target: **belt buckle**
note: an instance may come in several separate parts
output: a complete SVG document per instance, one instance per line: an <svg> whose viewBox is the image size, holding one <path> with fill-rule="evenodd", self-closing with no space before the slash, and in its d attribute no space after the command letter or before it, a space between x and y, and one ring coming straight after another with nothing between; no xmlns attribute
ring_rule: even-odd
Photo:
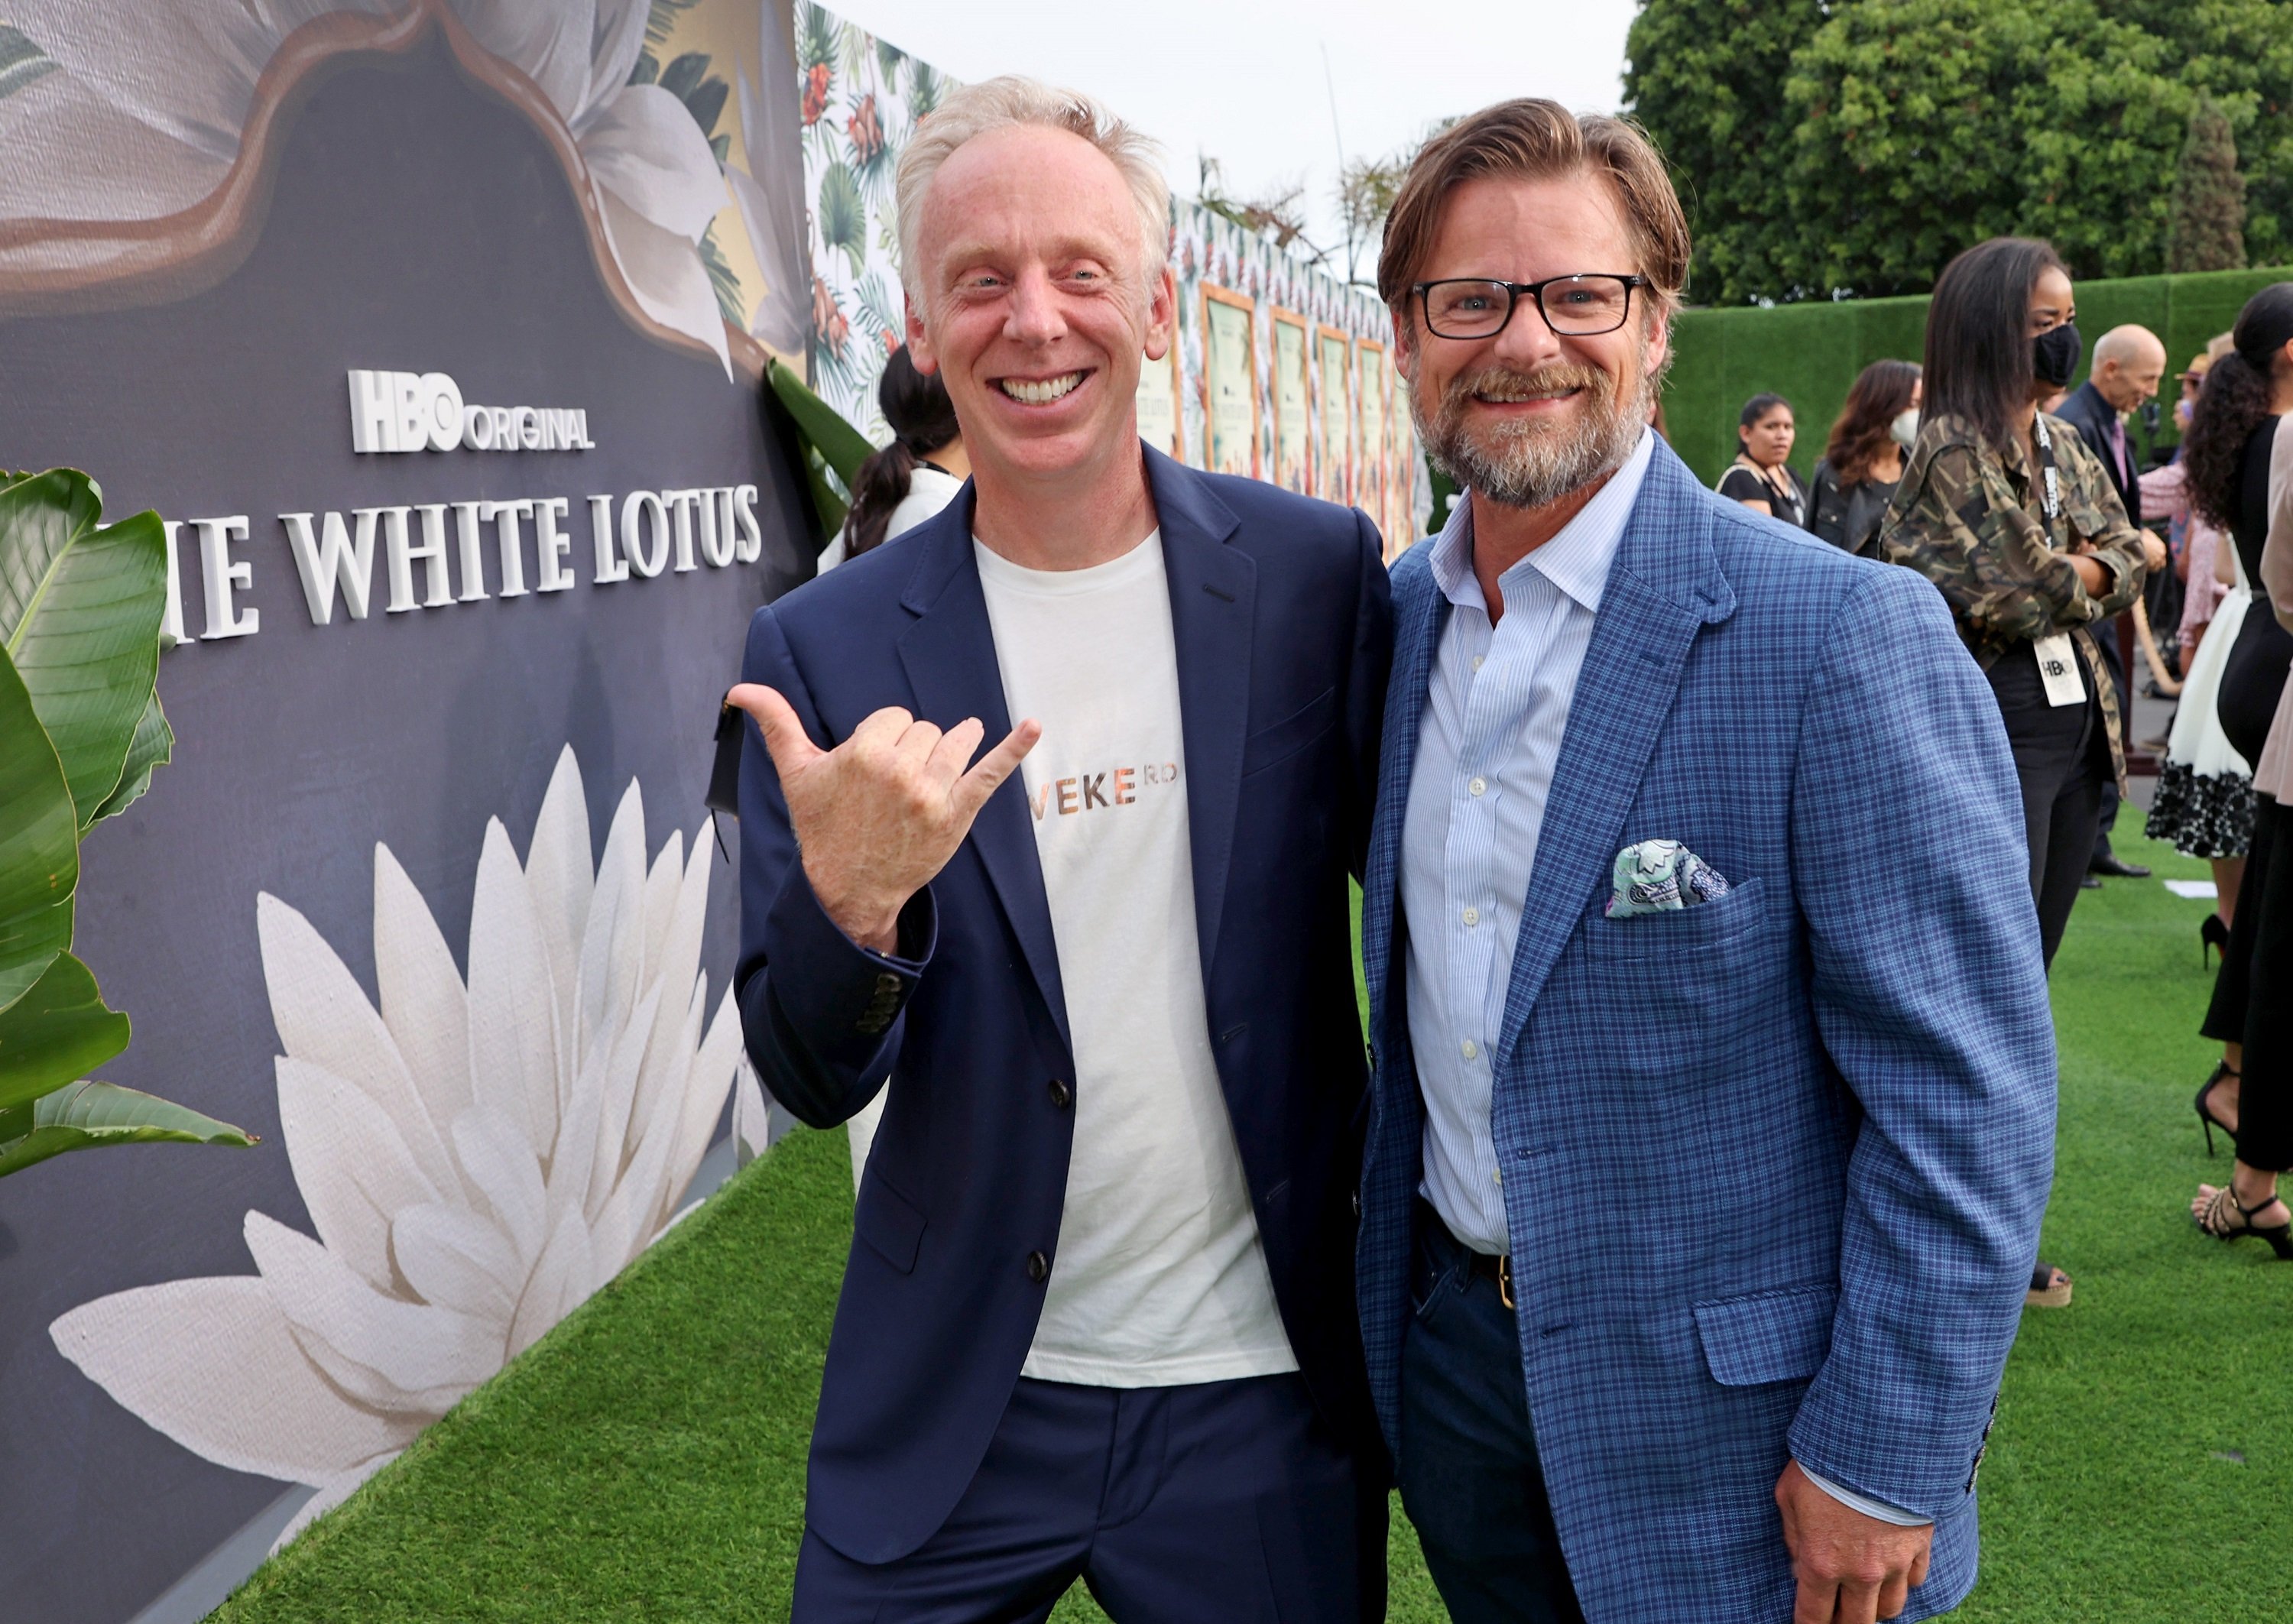
<svg viewBox="0 0 2293 1624"><path fill-rule="evenodd" d="M1509 1254L1503 1254L1498 1256L1496 1269L1496 1279L1502 1305L1510 1311L1517 1307L1512 1293Z"/></svg>

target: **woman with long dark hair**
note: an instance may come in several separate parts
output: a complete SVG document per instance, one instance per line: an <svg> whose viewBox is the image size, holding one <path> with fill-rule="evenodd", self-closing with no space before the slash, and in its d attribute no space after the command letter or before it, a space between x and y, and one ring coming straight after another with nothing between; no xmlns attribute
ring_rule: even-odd
<svg viewBox="0 0 2293 1624"><path fill-rule="evenodd" d="M2223 730L2238 753L2254 764L2255 819L2227 947L2201 1032L2224 1044L2224 1061L2195 1099L2209 1143L2214 1127L2227 1128L2237 1149L2230 1184L2201 1186L2192 1212L2202 1229L2224 1240L2249 1232L2267 1239L2280 1257L2293 1259L2293 1216L2277 1196L2277 1176L2293 1166L2293 703L2286 698L2293 663L2293 281L2265 287L2247 303L2232 332L2232 346L2208 371L2184 452L2192 508L2230 531L2243 579L2257 587L2223 671L2216 705Z"/></svg>
<svg viewBox="0 0 2293 1624"><path fill-rule="evenodd" d="M903 344L890 355L878 386L879 407L895 436L889 444L865 458L855 473L851 506L844 529L820 558L821 571L871 550L931 516L952 501L970 471L952 401L939 377L918 371Z"/></svg>
<svg viewBox="0 0 2293 1624"><path fill-rule="evenodd" d="M1762 393L1750 398L1739 415L1739 452L1717 485L1718 493L1796 527L1805 525L1808 488L1787 460L1795 439L1795 421L1791 404L1779 394Z"/></svg>
<svg viewBox="0 0 2293 1624"><path fill-rule="evenodd" d="M1808 529L1843 550L1861 555L1873 554L1886 507L1900 479L1904 456L1916 439L1921 396L1921 368L1914 362L1884 359L1867 365L1853 384L1812 477Z"/></svg>
<svg viewBox="0 0 2293 1624"><path fill-rule="evenodd" d="M2070 426L2040 414L2037 404L2075 376L2079 350L2071 283L2060 256L2044 241L2007 238L1984 242L1957 255L1937 279L1927 317L1921 426L1879 537L1883 556L1925 574L1941 590L1995 692L2016 764L2044 958L2051 966L2098 832L2102 787L2111 774L2123 782L2122 739L2114 692L2088 627L2138 600L2146 575L2145 548L2102 466ZM2069 1301L2069 1278L2041 1263L2031 1282L2032 1305L2055 1306Z"/></svg>

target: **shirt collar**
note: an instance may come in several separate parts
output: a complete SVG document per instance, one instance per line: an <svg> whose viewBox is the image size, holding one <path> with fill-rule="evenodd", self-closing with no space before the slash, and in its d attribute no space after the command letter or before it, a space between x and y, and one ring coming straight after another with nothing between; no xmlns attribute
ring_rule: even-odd
<svg viewBox="0 0 2293 1624"><path fill-rule="evenodd" d="M1597 613L1612 562L1653 456L1654 432L1645 431L1632 454L1584 506L1548 541L1530 552L1498 578L1501 592L1518 583L1534 569L1576 604ZM1460 498L1435 544L1429 561L1436 583L1453 605L1487 609L1471 564L1471 502Z"/></svg>

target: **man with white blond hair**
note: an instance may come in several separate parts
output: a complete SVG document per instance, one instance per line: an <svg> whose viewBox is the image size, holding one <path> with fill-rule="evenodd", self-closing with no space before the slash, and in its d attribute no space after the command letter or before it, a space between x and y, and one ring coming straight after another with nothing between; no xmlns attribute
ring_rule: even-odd
<svg viewBox="0 0 2293 1624"><path fill-rule="evenodd" d="M1166 191L1146 142L1081 96L1004 77L951 95L903 152L896 180L911 354L947 384L974 475L942 514L756 614L733 701L752 716L741 786L742 941L737 984L749 1052L774 1096L816 1127L849 1119L889 1073L885 1114L856 1198L855 1232L822 1379L793 1607L797 1620L1041 1620L1079 1578L1119 1624L1382 1618L1385 1488L1349 1289L1365 1068L1349 955L1348 883L1366 848L1391 621L1378 535L1364 516L1253 481L1192 473L1140 443L1134 401L1141 369L1175 343Z"/></svg>
<svg viewBox="0 0 2293 1624"><path fill-rule="evenodd" d="M1633 125L1523 98L1462 118L1417 156L1388 217L1378 276L1423 443L1467 490L1442 534L1395 565L1396 646L1362 925L1376 1076L1361 1196L1360 1301L1372 1389L1430 1569L1455 1624L1856 1624L1948 1612L1974 1581L1976 1466L2034 1258L2051 1164L2054 1054L2012 757L1991 692L1931 585L1716 497L1646 428L1691 254L1664 160Z"/></svg>

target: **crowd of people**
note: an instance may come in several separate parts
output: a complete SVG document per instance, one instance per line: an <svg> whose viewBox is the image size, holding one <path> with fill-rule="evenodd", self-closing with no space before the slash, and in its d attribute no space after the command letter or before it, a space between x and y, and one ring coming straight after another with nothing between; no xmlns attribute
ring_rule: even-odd
<svg viewBox="0 0 2293 1624"><path fill-rule="evenodd" d="M2163 383L2164 348L2138 328L2104 334L2085 385L2070 274L2047 243L2000 238L1965 250L1937 279L1921 364L1879 362L1858 379L1810 481L1793 473L1790 404L1762 394L1742 410L1738 461L1707 490L1653 430L1691 247L1665 164L1635 126L1523 98L1459 119L1419 152L1387 217L1377 276L1419 440L1463 493L1439 529L1393 562L1364 514L1141 448L1137 383L1176 339L1164 184L1145 141L1083 97L1009 77L955 90L902 155L895 179L909 330L879 395L895 439L862 471L831 570L755 615L742 662L741 1015L764 1085L803 1122L854 1125L855 1230L814 1424L795 1619L1043 1619L1079 1578L1121 1624L1271 1616L1341 1624L1384 1616L1388 1488L1397 1486L1448 1614L1462 1624L1873 1623L1949 1612L1974 1583L1977 1479L2022 1312L2070 1301L2070 1276L2037 1254L2053 1166L2056 1076L2046 974L2079 891L2127 786L2125 682L2109 626L2136 606L2190 654L2159 825L2225 864L2210 1034L2225 1046L2197 1113L2236 1143L2233 1173L2192 1203L2207 1233L2293 1247L2275 1181L2293 1151L2293 283L2258 295L2190 389L2179 461L2144 484L2122 425ZM1368 1045L1356 1024L1348 880L1358 880ZM2228 591L2158 587L2209 545Z"/></svg>
<svg viewBox="0 0 2293 1624"><path fill-rule="evenodd" d="M1937 279L1922 365L1881 360L1858 376L1810 482L1789 468L1795 424L1787 400L1762 392L1742 408L1738 455L1717 484L1720 495L1810 529L1844 550L1909 566L1936 582L1990 683L2015 760L2044 955L2050 966L2078 893L2103 874L2149 877L2111 852L2108 835L2128 786L2128 647L2139 644L2159 694L2179 699L2163 751L2145 833L2213 866L2216 905L2200 924L2201 954L2222 958L2202 1031L2224 1054L2193 1101L2210 1153L2218 1129L2236 1150L2230 1180L2200 1186L2191 1210L2200 1226L2224 1240L2250 1233L2293 1259L2293 1223L2276 1187L2293 1151L2293 282L2267 287L2176 377L2178 439L2144 472L2127 437L2127 420L2154 411L2168 364L2164 343L2141 326L2112 327L2095 343L2088 379L2070 390L2082 351L2068 269L2046 242L1999 238L1962 253ZM2028 1294L2032 1305L2067 1305L2072 1283L2062 1270L2040 1262Z"/></svg>

